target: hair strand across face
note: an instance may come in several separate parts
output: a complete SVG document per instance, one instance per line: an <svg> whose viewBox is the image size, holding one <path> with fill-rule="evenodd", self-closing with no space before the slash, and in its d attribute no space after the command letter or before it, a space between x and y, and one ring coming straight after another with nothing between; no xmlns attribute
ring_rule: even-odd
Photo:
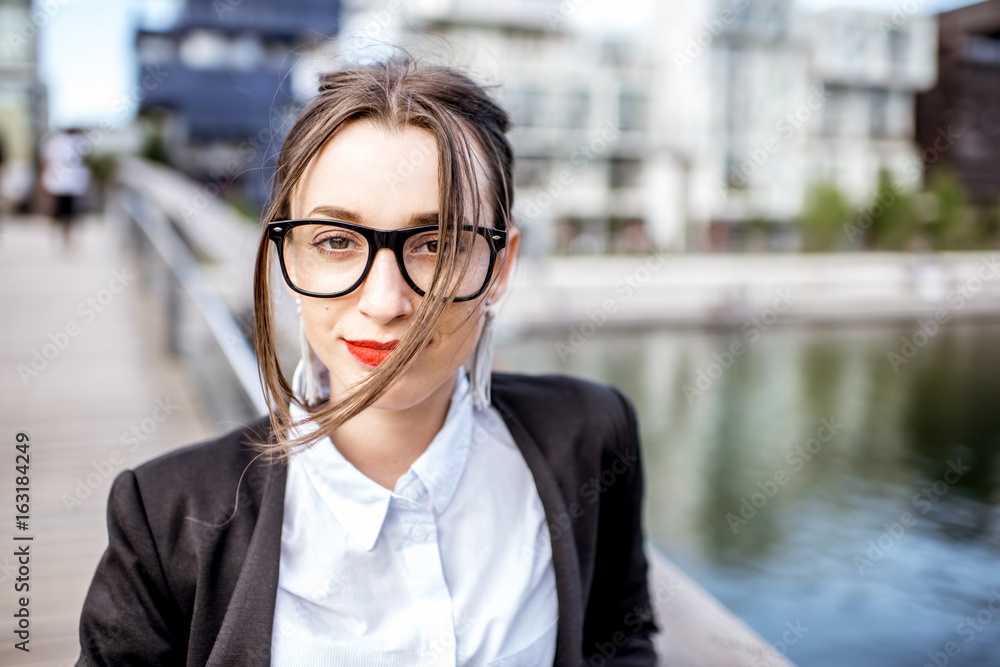
<svg viewBox="0 0 1000 667"><path fill-rule="evenodd" d="M464 225L482 225L509 229L513 199L513 153L506 135L511 126L507 115L476 82L453 68L399 57L375 64L342 69L323 76L317 94L291 127L278 158L270 203L265 213L254 271L254 345L272 427L271 442L250 443L257 449L271 453L273 459L286 460L296 447L307 446L372 405L412 364L438 328L455 295L447 292L455 277L468 269L459 259L462 235L474 233L463 230ZM318 428L312 437L289 438L285 432L291 421L289 405L292 400L301 405L282 372L277 356L271 304L271 253L266 228L268 222L291 219L291 200L311 161L340 127L363 120L392 131L409 125L424 129L434 136L438 151L439 177L439 222L441 239L432 282L393 354L341 399L303 407ZM498 266L492 280L501 273Z"/></svg>

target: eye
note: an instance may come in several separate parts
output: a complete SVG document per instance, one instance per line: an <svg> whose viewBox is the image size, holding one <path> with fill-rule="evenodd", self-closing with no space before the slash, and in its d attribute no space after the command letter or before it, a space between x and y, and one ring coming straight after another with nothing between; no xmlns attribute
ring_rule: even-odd
<svg viewBox="0 0 1000 667"><path fill-rule="evenodd" d="M317 247L321 250L349 250L357 246L355 240L348 236L337 234L332 234L314 241L310 243L312 246Z"/></svg>
<svg viewBox="0 0 1000 667"><path fill-rule="evenodd" d="M438 252L438 241L435 237L434 239L429 239L417 246L416 250L422 252L427 252L435 254Z"/></svg>
<svg viewBox="0 0 1000 667"><path fill-rule="evenodd" d="M439 241L439 237L437 233L423 233L412 237L407 241L406 248L406 252L413 254L434 256L441 250Z"/></svg>

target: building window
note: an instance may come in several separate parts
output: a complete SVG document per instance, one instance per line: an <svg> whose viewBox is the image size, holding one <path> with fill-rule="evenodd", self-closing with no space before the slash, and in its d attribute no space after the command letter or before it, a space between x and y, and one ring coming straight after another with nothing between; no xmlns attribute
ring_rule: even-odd
<svg viewBox="0 0 1000 667"><path fill-rule="evenodd" d="M870 100L870 133L872 137L886 137L889 133L889 116L888 112L889 90L876 89L871 91Z"/></svg>
<svg viewBox="0 0 1000 667"><path fill-rule="evenodd" d="M728 190L741 190L747 188L750 177L750 175L744 171L740 157L730 152L725 159L725 181Z"/></svg>
<svg viewBox="0 0 1000 667"><path fill-rule="evenodd" d="M636 159L613 158L609 160L609 187L612 189L626 189L639 187L641 178L642 162Z"/></svg>
<svg viewBox="0 0 1000 667"><path fill-rule="evenodd" d="M588 127L590 115L590 93L585 89L580 89L569 92L564 98L565 108L565 121L566 127L576 129Z"/></svg>
<svg viewBox="0 0 1000 667"><path fill-rule="evenodd" d="M508 97L508 110L515 125L526 127L537 126L539 122L539 112L541 105L541 92L533 86L510 90Z"/></svg>
<svg viewBox="0 0 1000 667"><path fill-rule="evenodd" d="M515 175L515 185L518 187L542 187L545 183L546 176L548 171L548 161L544 158L533 158L519 157L516 162Z"/></svg>
<svg viewBox="0 0 1000 667"><path fill-rule="evenodd" d="M602 218L563 217L556 220L555 227L555 249L558 254L582 254L587 255L605 253L608 247L608 238L607 221Z"/></svg>
<svg viewBox="0 0 1000 667"><path fill-rule="evenodd" d="M629 48L627 43L621 40L613 39L604 40L600 45L600 62L607 64L613 67L623 67L628 63L629 57Z"/></svg>
<svg viewBox="0 0 1000 667"><path fill-rule="evenodd" d="M845 91L841 88L827 85L825 88L827 99L823 107L823 133L830 136L835 136L841 133Z"/></svg>
<svg viewBox="0 0 1000 667"><path fill-rule="evenodd" d="M175 44L172 39L166 36L162 36L150 34L143 34L139 40L137 46L139 61L143 64L155 65L172 63L176 58L176 51Z"/></svg>
<svg viewBox="0 0 1000 667"><path fill-rule="evenodd" d="M907 68L908 38L908 34L900 30L890 30L887 35L890 66L891 71L895 74L902 74Z"/></svg>
<svg viewBox="0 0 1000 667"><path fill-rule="evenodd" d="M180 59L187 67L197 70L222 69L229 63L229 43L223 35L207 30L194 30L183 39L180 46Z"/></svg>
<svg viewBox="0 0 1000 667"><path fill-rule="evenodd" d="M966 57L969 61L992 65L1000 65L1000 40L993 36L988 37L984 36L966 36L964 40L964 48Z"/></svg>
<svg viewBox="0 0 1000 667"><path fill-rule="evenodd" d="M258 39L252 35L243 35L232 40L230 54L231 56L232 66L236 69L244 71L253 71L258 69L265 63L266 57L266 53L264 47Z"/></svg>
<svg viewBox="0 0 1000 667"><path fill-rule="evenodd" d="M651 246L646 229L645 221L640 218L612 218L610 222L611 250L618 253L626 253L647 252Z"/></svg>
<svg viewBox="0 0 1000 667"><path fill-rule="evenodd" d="M619 96L619 128L623 130L640 130L645 129L645 113L646 101L644 96L636 92L627 90L621 92Z"/></svg>

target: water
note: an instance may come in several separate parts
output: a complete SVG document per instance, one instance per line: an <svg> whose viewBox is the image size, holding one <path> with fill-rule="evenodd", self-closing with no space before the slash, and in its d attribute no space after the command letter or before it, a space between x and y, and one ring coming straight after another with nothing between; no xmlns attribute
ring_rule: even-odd
<svg viewBox="0 0 1000 667"><path fill-rule="evenodd" d="M753 339L736 330L667 330L630 333L599 333L570 354L569 331L562 335L540 335L499 346L497 365L514 371L566 373L614 384L632 398L638 408L646 476L646 526L653 543L759 633L801 667L859 667L1000 665L1000 483L1000 323L951 324L927 338L914 326L777 327ZM731 360L721 354L738 340L746 351ZM794 638L786 623L799 626L801 637L785 646L781 637ZM904 337L916 344L904 350Z"/></svg>

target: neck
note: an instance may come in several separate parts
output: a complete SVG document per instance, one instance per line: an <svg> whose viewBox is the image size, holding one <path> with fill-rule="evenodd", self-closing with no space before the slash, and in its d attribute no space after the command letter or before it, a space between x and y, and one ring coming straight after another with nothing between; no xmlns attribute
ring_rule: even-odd
<svg viewBox="0 0 1000 667"><path fill-rule="evenodd" d="M393 409L371 406L341 426L331 434L331 440L343 456L362 473L385 488L393 490L397 481L427 448L446 420L454 385L454 380L445 383L420 403L403 409Z"/></svg>

